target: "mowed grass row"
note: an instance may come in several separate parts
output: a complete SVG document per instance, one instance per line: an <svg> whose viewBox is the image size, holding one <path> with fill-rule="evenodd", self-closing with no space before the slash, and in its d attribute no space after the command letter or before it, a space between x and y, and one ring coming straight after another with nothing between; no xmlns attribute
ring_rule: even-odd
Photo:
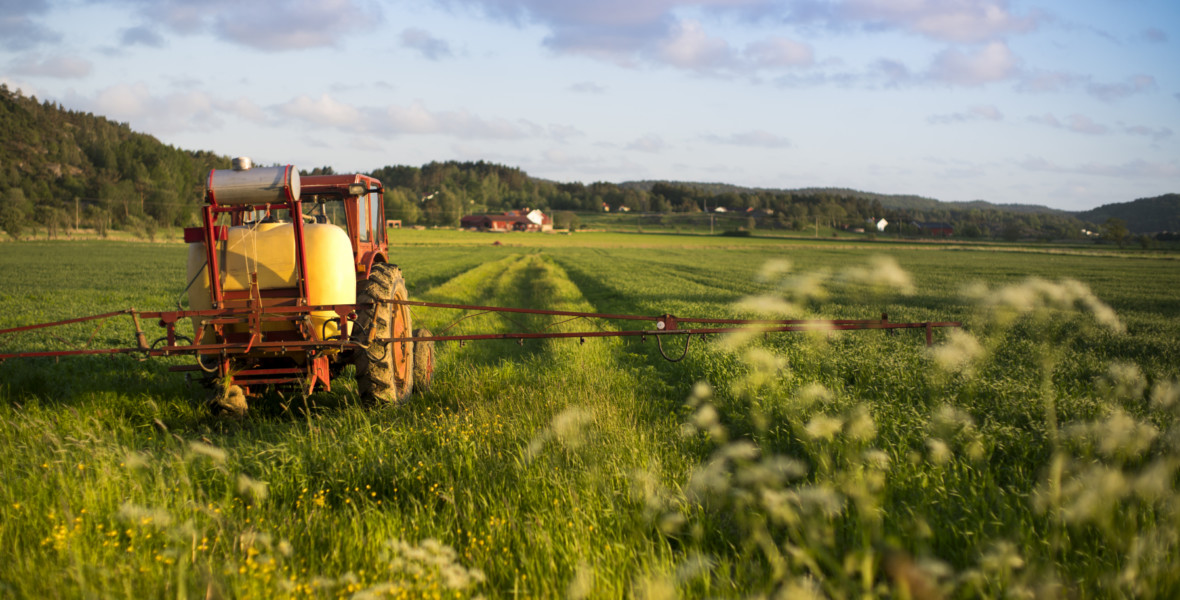
<svg viewBox="0 0 1180 600"><path fill-rule="evenodd" d="M913 277L913 294L892 293L872 281L874 252L867 248L757 243L686 248L683 236L652 237L649 248L581 235L546 239L545 248L410 245L394 249L416 300L704 317L757 312L732 303L757 294L792 300L805 316L964 320L979 349L939 333L949 353L927 352L918 333L789 334L761 339L695 341L683 362L665 363L650 340L508 341L440 345L435 387L404 406L375 410L357 407L347 376L329 393L308 398L272 395L242 424L211 419L195 408L198 395L156 363L90 358L0 365L0 477L0 559L15 566L0 579L17 596L137 596L221 593L231 596L346 595L367 590L414 597L432 593L513 597L735 596L814 593L895 597L920 584L964 597L1027 593L1168 597L1177 587L1180 505L1176 491L1175 379L1180 375L1177 274L1166 260L893 248L889 255ZM1084 303L1053 300L1073 288L1025 285L1028 276L1080 279L1117 310L1128 331L1118 334L1099 324ZM449 331L481 332L544 328L554 319L515 315L466 318ZM415 322L439 331L460 315L415 308ZM118 274L126 257L95 251L95 262ZM959 292L974 277L992 287L974 298ZM1029 306L1009 324L1003 313L1018 300ZM767 261L792 264L786 272L764 269ZM3 264L24 264L19 254L0 254ZM22 294L36 294L37 284L20 283ZM148 308L132 289L126 299ZM577 320L559 328L593 328Z"/></svg>

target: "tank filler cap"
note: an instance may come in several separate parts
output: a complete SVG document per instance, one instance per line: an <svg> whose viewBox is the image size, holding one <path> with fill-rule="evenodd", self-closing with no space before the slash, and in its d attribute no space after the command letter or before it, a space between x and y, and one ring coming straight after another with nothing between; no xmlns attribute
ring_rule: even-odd
<svg viewBox="0 0 1180 600"><path fill-rule="evenodd" d="M242 156L244 157L237 157L232 159L232 169L235 171L243 171L251 169L253 165L251 158Z"/></svg>

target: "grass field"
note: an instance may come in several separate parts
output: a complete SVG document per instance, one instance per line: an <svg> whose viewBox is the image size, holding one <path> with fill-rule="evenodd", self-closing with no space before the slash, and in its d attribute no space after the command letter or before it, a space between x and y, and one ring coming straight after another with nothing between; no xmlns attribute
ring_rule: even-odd
<svg viewBox="0 0 1180 600"><path fill-rule="evenodd" d="M113 597L692 598L703 597L1176 597L1180 592L1180 273L1175 256L1016 246L988 247L621 234L511 235L408 231L398 233L392 259L404 269L412 299L677 316L771 315L964 321L963 333L939 332L935 349L925 349L921 332L811 333L695 341L683 362L664 362L651 341L606 339L440 344L433 389L397 407L362 408L348 370L329 392L303 398L289 390L252 400L250 417L237 421L211 417L200 406L205 391L166 369L185 360L88 357L0 362L0 597ZM103 242L0 243L0 328L133 307L148 310L172 309L183 286L185 248L178 244ZM489 332L546 327L548 319L486 316L462 321L450 332ZM92 336L94 345L131 345L130 321L113 320ZM424 308L414 318L438 332L458 316ZM73 327L38 348L87 341L93 327ZM0 339L0 352L27 348L36 340ZM597 326L574 321L557 327L578 330Z"/></svg>

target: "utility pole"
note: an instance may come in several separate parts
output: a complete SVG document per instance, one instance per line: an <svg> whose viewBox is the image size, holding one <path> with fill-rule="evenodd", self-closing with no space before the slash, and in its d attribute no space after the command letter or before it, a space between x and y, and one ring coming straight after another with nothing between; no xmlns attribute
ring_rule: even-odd
<svg viewBox="0 0 1180 600"><path fill-rule="evenodd" d="M815 237L818 238L818 216L816 217L815 226Z"/></svg>
<svg viewBox="0 0 1180 600"><path fill-rule="evenodd" d="M74 231L77 235L79 228L79 198L75 196L75 226Z"/></svg>

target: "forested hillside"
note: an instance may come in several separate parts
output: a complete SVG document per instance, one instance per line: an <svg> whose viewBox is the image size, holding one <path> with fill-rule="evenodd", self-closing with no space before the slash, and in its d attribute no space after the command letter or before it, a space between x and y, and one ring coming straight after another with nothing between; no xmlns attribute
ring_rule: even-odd
<svg viewBox="0 0 1180 600"><path fill-rule="evenodd" d="M116 123L98 115L67 110L51 102L40 103L35 97L26 97L0 84L0 171L0 226L14 237L33 227L44 227L50 232L80 224L103 231L108 227L145 229L152 233L157 226L187 224L202 196L203 175L211 168L228 166L229 160L209 152L181 150L164 144L151 136L132 131L126 123Z"/></svg>
<svg viewBox="0 0 1180 600"><path fill-rule="evenodd" d="M1128 230L1134 233L1152 233L1164 231L1175 233L1180 231L1180 194L1173 193L1151 198L1144 198L1129 202L1104 205L1087 212L1080 213L1079 217L1085 220L1104 224L1108 219L1119 219L1125 222Z"/></svg>
<svg viewBox="0 0 1180 600"><path fill-rule="evenodd" d="M888 195L840 188L756 189L721 183L690 183L662 181L563 183L531 177L519 168L484 162L447 161L416 166L392 165L370 172L385 184L387 216L408 224L455 226L464 215L530 207L557 213L622 211L670 220L725 209L728 223L761 230L807 230L818 225L839 229L867 228L868 220L885 218L890 224L887 234L920 235L916 222L950 223L956 237L1060 240L1081 238L1083 228L1101 232L1111 216L1126 221L1131 232L1178 230L1177 194L1104 207L1080 214L1029 205L996 205L985 202L949 203L913 195ZM109 228L128 229L152 236L157 227L193 224L203 193L204 178L210 168L228 168L230 159L210 152L182 150L97 115L72 111L0 86L0 133L5 143L0 146L0 228L13 237L27 236L34 228L49 234L78 225L102 232ZM315 168L309 173L332 173L332 166Z"/></svg>

